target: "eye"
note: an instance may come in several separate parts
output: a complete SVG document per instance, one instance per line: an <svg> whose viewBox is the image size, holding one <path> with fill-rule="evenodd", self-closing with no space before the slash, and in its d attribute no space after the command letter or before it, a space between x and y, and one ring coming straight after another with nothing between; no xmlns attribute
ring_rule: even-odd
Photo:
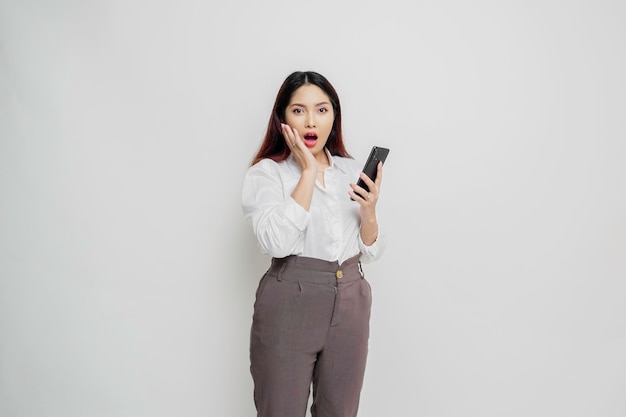
<svg viewBox="0 0 626 417"><path fill-rule="evenodd" d="M322 107L318 110L320 113L324 113L328 112L328 109L324 107Z"/></svg>
<svg viewBox="0 0 626 417"><path fill-rule="evenodd" d="M299 108L294 108L293 111L293 113L297 114L301 114L305 111L303 109Z"/></svg>

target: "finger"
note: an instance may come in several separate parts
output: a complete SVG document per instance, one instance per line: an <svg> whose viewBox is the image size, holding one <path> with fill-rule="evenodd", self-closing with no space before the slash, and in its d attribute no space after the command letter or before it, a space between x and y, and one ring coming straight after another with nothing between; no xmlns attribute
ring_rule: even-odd
<svg viewBox="0 0 626 417"><path fill-rule="evenodd" d="M359 197L359 199L365 201L368 194L372 195L364 188L355 184L350 184L350 188L351 187L353 191L351 191Z"/></svg>
<svg viewBox="0 0 626 417"><path fill-rule="evenodd" d="M283 134L286 143L289 148L291 149L296 146L296 142L295 137L293 131L289 125L281 123L282 134Z"/></svg>
<svg viewBox="0 0 626 417"><path fill-rule="evenodd" d="M300 137L298 131L294 128L292 128L293 138L294 139L293 144L296 146L300 146L301 142L302 144L303 142Z"/></svg>
<svg viewBox="0 0 626 417"><path fill-rule="evenodd" d="M369 177L364 173L362 172L358 175L360 175L360 177L370 190L374 189L375 185L375 182Z"/></svg>
<svg viewBox="0 0 626 417"><path fill-rule="evenodd" d="M369 206L376 206L377 198L372 193L364 192L362 193L357 190L352 190L348 192L348 193L352 199L357 202L360 206L364 207Z"/></svg>
<svg viewBox="0 0 626 417"><path fill-rule="evenodd" d="M379 187L382 181L382 179L383 173L382 175L383 167L383 163L380 161L379 160L377 167L377 174L375 182L376 186Z"/></svg>
<svg viewBox="0 0 626 417"><path fill-rule="evenodd" d="M298 147L298 145L301 141L297 130L286 124L281 124L283 131L283 135L284 135L289 147L292 149Z"/></svg>
<svg viewBox="0 0 626 417"><path fill-rule="evenodd" d="M348 193L353 200L358 202L361 206L362 205L364 204L366 200L363 198L361 193L357 192L353 191L355 190L352 190L348 191ZM366 194L362 194L365 195L368 193L364 193Z"/></svg>

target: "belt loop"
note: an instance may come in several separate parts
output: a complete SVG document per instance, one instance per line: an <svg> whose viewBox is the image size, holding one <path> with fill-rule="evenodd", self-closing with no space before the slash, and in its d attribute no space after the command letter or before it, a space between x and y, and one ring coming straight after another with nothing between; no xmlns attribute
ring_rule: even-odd
<svg viewBox="0 0 626 417"><path fill-rule="evenodd" d="M282 280L282 275L284 271L284 270L287 266L287 262L283 261L284 262L281 262L280 268L278 271L277 275L277 279L280 283Z"/></svg>

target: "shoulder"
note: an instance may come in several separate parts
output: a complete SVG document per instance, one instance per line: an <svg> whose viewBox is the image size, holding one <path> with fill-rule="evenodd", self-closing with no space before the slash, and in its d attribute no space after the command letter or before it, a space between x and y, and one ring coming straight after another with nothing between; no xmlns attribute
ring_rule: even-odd
<svg viewBox="0 0 626 417"><path fill-rule="evenodd" d="M256 163L248 168L247 172L261 172L274 171L282 169L288 164L288 160L283 161L281 162L277 162L269 158L265 158Z"/></svg>
<svg viewBox="0 0 626 417"><path fill-rule="evenodd" d="M245 177L274 176L278 177L283 175L293 170L293 166L292 166L295 161L292 161L290 157L286 161L277 162L269 158L265 158L251 166L247 169Z"/></svg>
<svg viewBox="0 0 626 417"><path fill-rule="evenodd" d="M266 171L274 169L278 168L277 167L278 163L269 158L265 158L256 163L248 168L248 172L262 171Z"/></svg>

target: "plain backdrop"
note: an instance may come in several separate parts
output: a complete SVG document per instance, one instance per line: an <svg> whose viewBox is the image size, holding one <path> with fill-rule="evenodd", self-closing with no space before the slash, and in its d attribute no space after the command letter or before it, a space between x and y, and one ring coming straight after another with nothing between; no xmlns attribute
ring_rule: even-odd
<svg viewBox="0 0 626 417"><path fill-rule="evenodd" d="M490 417L622 417L626 415L626 44L626 3L619 1L339 1L297 2L278 0L234 2L118 0L0 0L0 417L243 417L255 415L247 349L254 291L270 260L260 252L240 209L241 179L263 136L275 95L284 78L294 70L315 70L327 76L341 95L346 146L362 162L373 145L390 147L378 212L390 245L382 259L364 266L374 297L369 359L359 416Z"/></svg>

